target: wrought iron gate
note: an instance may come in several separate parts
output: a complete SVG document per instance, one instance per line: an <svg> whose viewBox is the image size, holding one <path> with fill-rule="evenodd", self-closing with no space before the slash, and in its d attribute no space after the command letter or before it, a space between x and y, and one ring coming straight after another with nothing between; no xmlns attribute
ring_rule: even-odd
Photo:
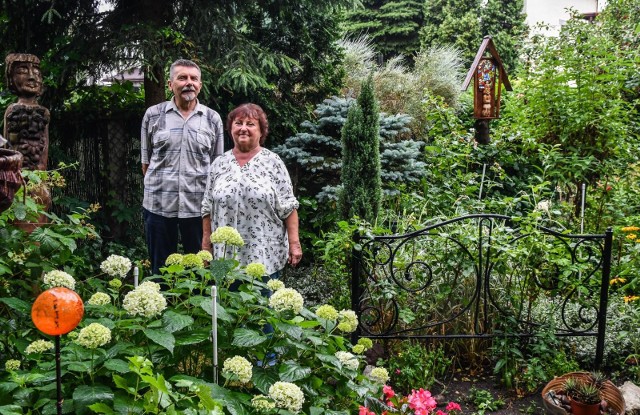
<svg viewBox="0 0 640 415"><path fill-rule="evenodd" d="M516 218L490 214L474 214L441 222L407 234L378 236L367 239L359 237L352 257L352 307L359 316L360 324L354 337L420 339L451 338L487 338L501 336L533 337L544 327L552 327L557 336L590 336L596 338L595 367L600 366L603 358L613 233L609 228L604 234L584 235L563 233L541 226L531 225ZM505 322L509 322L509 330L504 330Z"/></svg>

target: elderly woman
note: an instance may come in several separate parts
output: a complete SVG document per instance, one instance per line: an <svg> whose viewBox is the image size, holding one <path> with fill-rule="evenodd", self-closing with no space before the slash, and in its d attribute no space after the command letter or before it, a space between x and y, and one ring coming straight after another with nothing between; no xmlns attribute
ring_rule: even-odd
<svg viewBox="0 0 640 415"><path fill-rule="evenodd" d="M222 226L231 226L239 232L245 243L238 251L236 257L243 266L255 262L264 264L271 278L276 278L287 262L293 266L297 265L302 257L302 253L298 232L298 202L294 196L290 177L284 164L278 155L262 147L268 134L268 123L266 115L260 106L249 103L240 106L230 112L227 118L227 128L234 142L234 148L226 152L215 160L211 167L202 206L203 232L202 249L210 251L212 247L210 237L212 231ZM214 258L224 257L224 247L215 246L213 250Z"/></svg>

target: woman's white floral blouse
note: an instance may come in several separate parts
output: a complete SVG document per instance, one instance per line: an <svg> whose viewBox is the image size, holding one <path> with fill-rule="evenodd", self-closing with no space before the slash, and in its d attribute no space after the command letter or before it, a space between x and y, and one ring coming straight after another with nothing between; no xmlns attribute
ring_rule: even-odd
<svg viewBox="0 0 640 415"><path fill-rule="evenodd" d="M284 220L300 205L294 195L290 177L284 164L278 155L264 148L241 168L230 150L215 160L211 167L202 206L202 216L211 216L212 231L222 226L230 226L236 229L244 240L245 244L236 250L236 258L243 266L255 262L265 264L268 275L283 269L287 261L289 244ZM223 245L213 244L213 258L222 258L225 254ZM227 258L232 257L234 248L227 247Z"/></svg>

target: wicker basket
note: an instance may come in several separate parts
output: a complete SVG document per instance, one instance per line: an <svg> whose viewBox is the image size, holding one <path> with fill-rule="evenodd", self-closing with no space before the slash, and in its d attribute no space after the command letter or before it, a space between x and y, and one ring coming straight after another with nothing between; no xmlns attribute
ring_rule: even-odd
<svg viewBox="0 0 640 415"><path fill-rule="evenodd" d="M542 391L542 398L543 404L548 414L555 415L567 415L568 412L553 403L547 396L550 390L558 391L562 390L565 380L572 377L581 380L587 380L591 375L587 372L572 372L553 379L546 385ZM625 411L625 404L624 399L620 391L612 382L607 380L601 390L601 396L608 404L611 409L620 415L624 415Z"/></svg>
<svg viewBox="0 0 640 415"><path fill-rule="evenodd" d="M0 148L0 213L7 209L13 201L14 196L17 191L24 182L21 175L22 159L22 154L13 150L4 148Z"/></svg>

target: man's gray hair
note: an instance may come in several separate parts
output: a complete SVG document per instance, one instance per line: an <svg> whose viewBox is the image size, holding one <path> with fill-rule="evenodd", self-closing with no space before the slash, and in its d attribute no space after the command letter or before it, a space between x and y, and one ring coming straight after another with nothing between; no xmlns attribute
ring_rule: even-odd
<svg viewBox="0 0 640 415"><path fill-rule="evenodd" d="M186 59L179 59L177 60L171 64L170 71L170 80L173 80L175 73L175 68L179 66L186 67L195 67L198 71L201 76L201 71L198 65L194 62L190 60Z"/></svg>

